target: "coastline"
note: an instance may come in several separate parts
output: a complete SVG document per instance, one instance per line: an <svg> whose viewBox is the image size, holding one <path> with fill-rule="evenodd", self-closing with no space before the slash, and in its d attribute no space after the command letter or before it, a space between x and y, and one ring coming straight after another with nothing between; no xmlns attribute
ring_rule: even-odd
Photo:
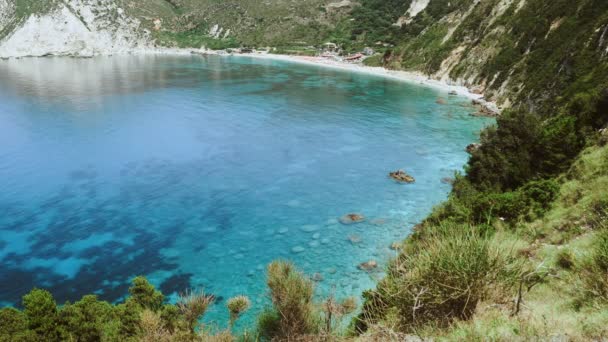
<svg viewBox="0 0 608 342"><path fill-rule="evenodd" d="M448 93L452 92L456 95L462 96L468 98L500 116L501 110L495 102L485 100L483 94L475 94L468 88L464 86L453 85L441 80L435 80L419 72L392 70L381 67L375 67L367 66L357 63L350 63L332 60L321 57L314 57L259 53L252 53L248 54L236 54L233 56L238 56L272 60L296 63L323 67L358 73L383 77L407 83L420 85L424 86ZM193 51L193 53L203 54L220 55L214 51L198 52Z"/></svg>
<svg viewBox="0 0 608 342"><path fill-rule="evenodd" d="M366 66L359 63L349 63L321 57L300 56L264 53L260 52L246 53L223 53L223 51L185 48L138 48L135 49L101 53L49 54L42 56L13 56L0 58L0 60L5 60L25 58L56 57L73 57L80 58L107 57L115 55L145 55L149 54L166 55L202 55L231 56L255 58L302 64L335 69L345 71L383 77L402 82L424 86L448 93L468 98L480 107L480 112L489 111L495 114L485 116L500 116L501 110L496 103L485 99L483 94L477 94L464 86L451 84L445 81L433 79L419 72L410 71L392 70L381 67Z"/></svg>

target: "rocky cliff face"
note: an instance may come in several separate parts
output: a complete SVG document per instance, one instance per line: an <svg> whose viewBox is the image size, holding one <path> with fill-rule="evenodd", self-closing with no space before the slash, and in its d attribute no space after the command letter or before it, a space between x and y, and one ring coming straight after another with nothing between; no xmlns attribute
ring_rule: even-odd
<svg viewBox="0 0 608 342"><path fill-rule="evenodd" d="M0 58L31 56L60 55L85 56L100 55L126 52L150 46L148 32L141 28L138 20L130 17L112 0L71 0L60 2L48 8L46 12L32 14L13 28L0 43ZM0 29L14 24L15 19L10 0L0 0Z"/></svg>
<svg viewBox="0 0 608 342"><path fill-rule="evenodd" d="M606 74L606 47L608 41L608 2L603 0L572 0L568 1L538 0L418 0L410 1L406 15L394 13L390 7L380 11L375 9L377 0L362 0L372 14L392 21L396 15L400 16L394 29L381 38L395 45L386 53L383 63L391 68L421 70L434 78L471 87L486 94L489 99L498 101L502 106L523 105L530 109L536 109L548 100L569 91L577 79L586 74L593 78ZM368 36L382 27L370 26L359 37Z"/></svg>

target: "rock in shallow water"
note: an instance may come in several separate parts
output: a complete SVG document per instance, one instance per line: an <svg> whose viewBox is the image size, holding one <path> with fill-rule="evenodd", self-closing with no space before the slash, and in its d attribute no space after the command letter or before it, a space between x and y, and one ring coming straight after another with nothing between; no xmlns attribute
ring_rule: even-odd
<svg viewBox="0 0 608 342"><path fill-rule="evenodd" d="M305 248L300 246L297 246L293 247L291 251L294 253L301 253L305 251Z"/></svg>
<svg viewBox="0 0 608 342"><path fill-rule="evenodd" d="M313 232L319 230L319 226L315 225L305 225L301 227L301 230L305 232Z"/></svg>
<svg viewBox="0 0 608 342"><path fill-rule="evenodd" d="M365 271L370 271L376 269L378 266L377 262L374 260L370 260L366 262L364 262L358 265L358 269Z"/></svg>
<svg viewBox="0 0 608 342"><path fill-rule="evenodd" d="M346 225L358 223L365 221L365 217L363 215L355 213L351 213L341 217L339 220L341 223Z"/></svg>
<svg viewBox="0 0 608 342"><path fill-rule="evenodd" d="M349 235L347 239L353 244L357 244L361 242L362 240L360 236L353 234L354 235Z"/></svg>
<svg viewBox="0 0 608 342"><path fill-rule="evenodd" d="M399 182L408 183L414 183L415 181L414 177L413 177L402 170L396 170L398 171L388 173L390 174L388 175L393 179Z"/></svg>

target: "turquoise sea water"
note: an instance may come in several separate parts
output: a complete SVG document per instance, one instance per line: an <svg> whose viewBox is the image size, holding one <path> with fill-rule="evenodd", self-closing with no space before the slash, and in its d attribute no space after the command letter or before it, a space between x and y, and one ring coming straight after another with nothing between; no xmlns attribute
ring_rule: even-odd
<svg viewBox="0 0 608 342"><path fill-rule="evenodd" d="M171 297L188 288L203 288L219 300L206 318L221 325L226 321L225 299L243 293L253 298L254 308L245 318L246 323L265 305L264 265L278 258L290 259L309 274L319 273L318 294L358 295L383 275L379 272L366 273L357 269L357 264L373 259L383 265L393 254L389 245L406 237L412 226L428 214L432 207L445 199L451 187L440 180L452 176L468 160L464 147L476 140L480 129L490 121L469 116L468 100L428 88L367 75L289 63L240 57L158 56L88 58L84 59L54 58L0 61L0 304L15 305L33 286L48 288L60 302L73 301L88 293L96 293L105 300L118 301L126 294L130 279L141 273ZM415 184L399 185L387 177L388 172L402 168L417 178ZM366 222L349 226L340 224L337 218L352 212L366 215ZM448 105L436 104L438 96L448 100Z"/></svg>

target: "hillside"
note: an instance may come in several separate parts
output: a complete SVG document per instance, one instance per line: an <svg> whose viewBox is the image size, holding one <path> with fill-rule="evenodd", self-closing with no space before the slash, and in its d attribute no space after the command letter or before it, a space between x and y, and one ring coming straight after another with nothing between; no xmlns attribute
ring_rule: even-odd
<svg viewBox="0 0 608 342"><path fill-rule="evenodd" d="M0 0L0 57L38 56L45 55L85 55L108 54L147 49L157 46L198 48L205 47L215 49L244 46L306 46L320 44L333 28L335 23L354 6L349 1L335 2L323 0L309 0L301 1L273 0L265 1L247 0L227 2L210 0L201 1L185 0L151 0L144 3L137 0L52 0L43 2L30 0L16 1Z"/></svg>
<svg viewBox="0 0 608 342"><path fill-rule="evenodd" d="M332 319L351 313L353 304L350 300L313 302L311 281L286 264L270 266L268 284L274 302L255 329L265 339L347 339L400 341L415 336L440 340L600 340L608 338L608 132L608 3L604 0L397 0L324 1L250 0L235 1L153 0L144 3L133 0L78 0L49 2L0 0L0 51L19 52L15 44L33 36L32 21L56 16L60 32L67 32L62 20L69 18L72 46L56 50L60 55L100 50L104 47L84 44L88 50L77 47L94 33L102 44L119 41L116 50L157 45L188 47L269 46L289 48L335 41L350 53L372 45L379 53L364 62L369 65L424 72L430 77L467 86L505 108L495 125L482 132L481 145L474 147L464 173L455 175L451 197L414 228L415 232L397 247L400 252L375 290L365 293L362 309L345 333ZM139 338L139 315L144 315L158 324L182 332L175 324L184 320L175 307L156 299L153 306L148 299L158 295L142 283L147 297L137 293L135 284L131 299L113 308L103 303L104 321L91 329L100 334L111 330L112 336ZM22 327L13 331L43 334L27 325L35 314L3 311ZM54 302L46 308L55 315L61 316ZM49 305L48 294L34 293ZM88 7L93 16L81 15Z"/></svg>

